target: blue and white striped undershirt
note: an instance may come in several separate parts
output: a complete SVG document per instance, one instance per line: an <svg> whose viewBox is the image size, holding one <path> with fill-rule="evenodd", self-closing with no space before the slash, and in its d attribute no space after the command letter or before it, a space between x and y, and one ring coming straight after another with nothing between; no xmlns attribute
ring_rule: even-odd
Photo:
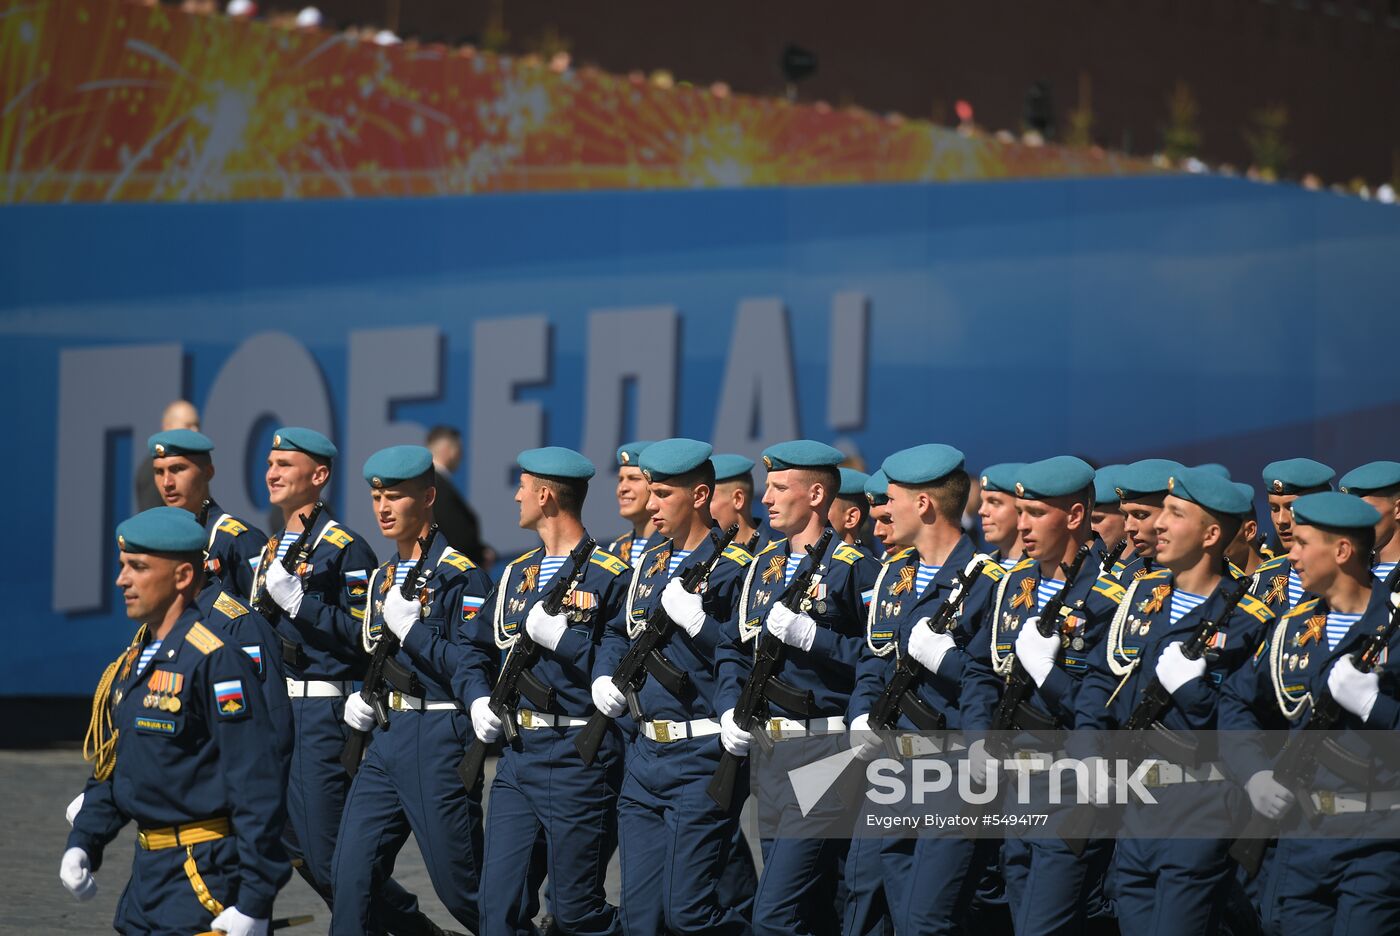
<svg viewBox="0 0 1400 936"><path fill-rule="evenodd" d="M151 661L156 653L161 649L162 640L154 640L143 649L140 656L137 668L137 673L142 672Z"/></svg>
<svg viewBox="0 0 1400 936"><path fill-rule="evenodd" d="M631 558L631 563L634 568L640 568L647 548L649 537L636 537L632 540L630 556Z"/></svg>
<svg viewBox="0 0 1400 936"><path fill-rule="evenodd" d="M300 534L294 534L284 530L279 540L276 556L278 560L284 559L289 551L294 541L299 538Z"/></svg>
<svg viewBox="0 0 1400 936"><path fill-rule="evenodd" d="M1362 616L1361 614L1349 614L1333 611L1327 614L1326 634L1329 650L1334 650L1340 642L1344 639L1351 628Z"/></svg>
<svg viewBox="0 0 1400 936"><path fill-rule="evenodd" d="M922 596L932 582L934 578L941 568L941 565L927 565L921 562L918 566L915 578L915 591L918 596Z"/></svg>
<svg viewBox="0 0 1400 936"><path fill-rule="evenodd" d="M669 562L668 571L668 577L673 576L680 564L690 555L693 550L687 550L683 551L677 550L672 552Z"/></svg>
<svg viewBox="0 0 1400 936"><path fill-rule="evenodd" d="M1059 593L1065 584L1063 579L1040 579L1037 586L1037 610L1041 611L1052 598Z"/></svg>
<svg viewBox="0 0 1400 936"><path fill-rule="evenodd" d="M1387 579L1393 571L1397 563L1393 562L1377 562L1373 568L1373 576L1378 580L1383 582Z"/></svg>
<svg viewBox="0 0 1400 936"><path fill-rule="evenodd" d="M396 563L394 575L394 585L401 586L407 578L408 574L416 564L416 560L411 560L399 559Z"/></svg>
<svg viewBox="0 0 1400 936"><path fill-rule="evenodd" d="M537 590L543 590L549 582L560 569L569 556L562 555L560 556L546 556L541 559L537 581Z"/></svg>
<svg viewBox="0 0 1400 936"><path fill-rule="evenodd" d="M1206 600L1206 596L1199 595L1178 590L1173 590L1171 597L1171 603L1169 613L1170 622L1175 625L1186 615L1201 605Z"/></svg>
<svg viewBox="0 0 1400 936"><path fill-rule="evenodd" d="M1296 571L1290 568L1287 586L1288 604L1290 608L1294 607L1301 601L1304 591Z"/></svg>
<svg viewBox="0 0 1400 936"><path fill-rule="evenodd" d="M1004 569L1009 570L1020 561L1013 557L1007 557L1005 558L999 558L997 561Z"/></svg>

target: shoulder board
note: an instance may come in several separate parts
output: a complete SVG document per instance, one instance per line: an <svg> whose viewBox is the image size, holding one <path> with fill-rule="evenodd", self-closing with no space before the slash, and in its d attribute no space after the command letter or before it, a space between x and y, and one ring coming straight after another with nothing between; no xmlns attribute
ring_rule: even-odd
<svg viewBox="0 0 1400 936"><path fill-rule="evenodd" d="M997 561L990 561L982 564L981 571L981 575L986 576L994 582L998 582L1006 576L1006 571Z"/></svg>
<svg viewBox="0 0 1400 936"><path fill-rule="evenodd" d="M726 558L729 559L742 567L746 566L753 561L754 557L748 551L738 544L730 544L724 551L722 555Z"/></svg>
<svg viewBox="0 0 1400 936"><path fill-rule="evenodd" d="M849 565L853 565L864 556L864 553L858 548L848 544L841 544L834 551L832 556L833 560L837 560L845 563Z"/></svg>
<svg viewBox="0 0 1400 936"><path fill-rule="evenodd" d="M1262 622L1267 622L1273 618L1274 614L1267 604L1250 594L1244 594L1236 607Z"/></svg>
<svg viewBox="0 0 1400 936"><path fill-rule="evenodd" d="M203 625L197 621L187 633L185 640L203 654L208 655L223 646L223 642Z"/></svg>
<svg viewBox="0 0 1400 936"><path fill-rule="evenodd" d="M595 549L590 559L591 564L598 566L614 576L620 575L631 567L618 557L601 549Z"/></svg>
<svg viewBox="0 0 1400 936"><path fill-rule="evenodd" d="M443 554L440 560L442 564L448 565L460 571L466 572L477 567L470 558L452 549L448 549Z"/></svg>
<svg viewBox="0 0 1400 936"><path fill-rule="evenodd" d="M1164 569L1159 569L1142 575L1137 579L1141 581L1148 581L1170 577L1170 570Z"/></svg>
<svg viewBox="0 0 1400 936"><path fill-rule="evenodd" d="M1125 596L1126 590L1117 580L1108 575L1102 575L1097 580L1092 591L1107 598L1116 604L1120 604Z"/></svg>
<svg viewBox="0 0 1400 936"><path fill-rule="evenodd" d="M896 562L904 559L914 551L914 547L910 546L890 554L885 557L885 563L891 563Z"/></svg>
<svg viewBox="0 0 1400 936"><path fill-rule="evenodd" d="M1255 573L1273 571L1288 564L1288 560L1286 555L1280 555L1263 562L1256 571Z"/></svg>
<svg viewBox="0 0 1400 936"><path fill-rule="evenodd" d="M350 544L354 540L353 536L342 529L337 527L326 532L323 538L326 542L330 543L336 547L342 549Z"/></svg>
<svg viewBox="0 0 1400 936"><path fill-rule="evenodd" d="M1312 598L1299 604L1287 612L1284 616L1286 618L1296 617L1314 610L1318 604L1320 599L1316 598Z"/></svg>
<svg viewBox="0 0 1400 936"><path fill-rule="evenodd" d="M1035 560L1028 557L1023 559L1007 571L1010 573L1018 572L1029 568L1035 565Z"/></svg>
<svg viewBox="0 0 1400 936"><path fill-rule="evenodd" d="M515 565L529 558L539 552L542 547L536 547L510 561L509 565Z"/></svg>
<svg viewBox="0 0 1400 936"><path fill-rule="evenodd" d="M227 517L217 527L218 531L228 533L236 537L247 531L248 527L233 517Z"/></svg>
<svg viewBox="0 0 1400 936"><path fill-rule="evenodd" d="M786 538L774 538L759 554L760 556L776 549L781 545L786 544L787 540Z"/></svg>
<svg viewBox="0 0 1400 936"><path fill-rule="evenodd" d="M221 592L214 602L214 609L225 615L229 619L237 618L248 613L248 609L231 595L226 592Z"/></svg>

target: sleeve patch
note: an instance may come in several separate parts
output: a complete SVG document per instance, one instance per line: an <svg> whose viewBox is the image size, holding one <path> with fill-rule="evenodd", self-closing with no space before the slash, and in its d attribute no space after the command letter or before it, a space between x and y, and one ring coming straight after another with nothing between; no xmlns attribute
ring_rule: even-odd
<svg viewBox="0 0 1400 936"><path fill-rule="evenodd" d="M186 636L186 642L192 645L204 655L208 655L223 646L223 642L202 624L197 622L191 627Z"/></svg>
<svg viewBox="0 0 1400 936"><path fill-rule="evenodd" d="M366 596L368 588L368 570L357 570L344 573L344 578L347 591L350 597L357 600L362 599Z"/></svg>
<svg viewBox="0 0 1400 936"><path fill-rule="evenodd" d="M850 565L854 565L864 555L861 550L848 544L842 544L835 549L832 558Z"/></svg>
<svg viewBox="0 0 1400 936"><path fill-rule="evenodd" d="M875 591L873 585L871 588L861 592L861 600L864 607L868 609L873 599Z"/></svg>
<svg viewBox="0 0 1400 936"><path fill-rule="evenodd" d="M441 562L463 572L469 571L477 566L466 556L453 550L449 550L442 555Z"/></svg>
<svg viewBox="0 0 1400 936"><path fill-rule="evenodd" d="M603 569L612 575L617 576L628 570L629 566L618 557L600 549L595 549L590 559L590 563Z"/></svg>
<svg viewBox="0 0 1400 936"><path fill-rule="evenodd" d="M741 546L735 544L731 544L723 551L723 556L742 567L746 566L753 561L753 556Z"/></svg>
<svg viewBox="0 0 1400 936"><path fill-rule="evenodd" d="M1247 613L1261 622L1267 622L1273 618L1274 614L1268 605L1253 595L1246 594L1242 596L1238 604L1238 608Z"/></svg>
<svg viewBox="0 0 1400 936"><path fill-rule="evenodd" d="M255 644L250 645L243 645L241 648L254 664L259 674L262 675L264 671L263 655L261 645Z"/></svg>
<svg viewBox="0 0 1400 936"><path fill-rule="evenodd" d="M230 619L235 619L248 613L248 609L233 597L226 592L221 592L214 602L214 609L218 611Z"/></svg>
<svg viewBox="0 0 1400 936"><path fill-rule="evenodd" d="M462 621L468 622L474 619L484 605L486 599L482 596L464 595L462 599Z"/></svg>
<svg viewBox="0 0 1400 936"><path fill-rule="evenodd" d="M1107 598L1116 605L1121 603L1126 593L1124 587L1109 576L1101 576L1094 586L1093 591Z"/></svg>
<svg viewBox="0 0 1400 936"><path fill-rule="evenodd" d="M342 549L349 545L355 539L350 534L337 527L326 532L323 539L337 548Z"/></svg>
<svg viewBox="0 0 1400 936"><path fill-rule="evenodd" d="M217 528L218 531L228 533L233 536L236 537L247 531L248 527L236 519L229 517L222 521Z"/></svg>
<svg viewBox="0 0 1400 936"><path fill-rule="evenodd" d="M348 610L351 616L358 620L364 620L365 616L365 607L352 607Z"/></svg>
<svg viewBox="0 0 1400 936"><path fill-rule="evenodd" d="M247 705L241 680L235 679L214 683L215 708L220 718L236 718L246 713Z"/></svg>

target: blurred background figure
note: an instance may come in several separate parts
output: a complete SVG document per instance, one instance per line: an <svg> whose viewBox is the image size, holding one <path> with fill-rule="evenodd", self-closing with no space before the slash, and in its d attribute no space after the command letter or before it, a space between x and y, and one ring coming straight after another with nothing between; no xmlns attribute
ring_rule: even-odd
<svg viewBox="0 0 1400 936"><path fill-rule="evenodd" d="M149 460L145 460L137 472L134 484L135 512L140 512L165 505L155 484L153 471ZM174 401L167 406L162 415L160 428L161 432L179 429L200 430L200 419L198 410L191 402L182 399Z"/></svg>
<svg viewBox="0 0 1400 936"><path fill-rule="evenodd" d="M458 489L452 477L460 465L462 457L462 444L460 431L448 425L436 425L429 431L426 444L432 455L437 477L437 498L434 508L434 516L444 537L453 548L466 555L479 566L489 568L495 563L495 552L482 542L479 519Z"/></svg>

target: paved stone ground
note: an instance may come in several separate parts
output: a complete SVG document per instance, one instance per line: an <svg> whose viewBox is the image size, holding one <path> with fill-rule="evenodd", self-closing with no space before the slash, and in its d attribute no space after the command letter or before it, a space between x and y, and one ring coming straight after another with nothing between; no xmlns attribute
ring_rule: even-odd
<svg viewBox="0 0 1400 936"><path fill-rule="evenodd" d="M104 866L96 876L100 889L93 899L81 905L72 900L58 880L58 868L69 828L63 815L68 802L82 790L90 770L77 750L0 751L0 934L109 934L116 905L127 879L136 834L130 825L107 850ZM397 862L394 876L418 897L423 910L442 926L457 925L436 898L415 842L410 838ZM329 912L310 888L295 873L277 900L276 916L315 914L315 923L286 931L301 936L327 931ZM609 899L616 903L619 877L616 857L606 876ZM488 761L487 788L495 762Z"/></svg>

